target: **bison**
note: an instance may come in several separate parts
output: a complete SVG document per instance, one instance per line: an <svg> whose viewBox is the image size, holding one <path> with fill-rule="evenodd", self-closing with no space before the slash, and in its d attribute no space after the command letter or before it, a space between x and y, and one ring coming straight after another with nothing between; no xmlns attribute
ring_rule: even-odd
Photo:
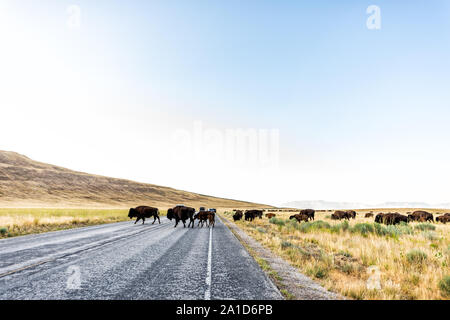
<svg viewBox="0 0 450 320"><path fill-rule="evenodd" d="M215 222L215 213L211 211L199 211L198 213L194 215L194 220L197 219L199 220L198 227L201 223L201 227L203 227L203 226L206 221L208 228L212 224L214 228Z"/></svg>
<svg viewBox="0 0 450 320"><path fill-rule="evenodd" d="M377 214L374 220L376 223L382 223L383 221L383 219L384 213L381 213Z"/></svg>
<svg viewBox="0 0 450 320"><path fill-rule="evenodd" d="M188 229L192 223L192 229L194 226L194 217L195 209L190 207L180 206L176 206L176 207L169 209L167 213L167 218L170 220L175 219L176 222L174 227L178 227L177 226L180 220L181 221L183 222L184 227L186 227L185 223L188 219L190 220L188 225Z"/></svg>
<svg viewBox="0 0 450 320"><path fill-rule="evenodd" d="M263 212L262 210L246 210L244 214L245 216L245 220L248 221L252 221L257 217L262 218Z"/></svg>
<svg viewBox="0 0 450 320"><path fill-rule="evenodd" d="M394 224L398 224L402 222L407 223L408 223L408 218L407 216L396 213L394 217L393 225Z"/></svg>
<svg viewBox="0 0 450 320"><path fill-rule="evenodd" d="M308 219L313 220L314 220L315 212L315 210L311 209L306 209L302 210L298 213L302 215L305 214L308 216Z"/></svg>
<svg viewBox="0 0 450 320"><path fill-rule="evenodd" d="M365 216L365 218L368 218L373 217L373 213L366 213Z"/></svg>
<svg viewBox="0 0 450 320"><path fill-rule="evenodd" d="M276 214L272 213L268 213L267 215L266 213L266 217L269 219L274 218L272 217L276 217Z"/></svg>
<svg viewBox="0 0 450 320"><path fill-rule="evenodd" d="M233 219L234 221L238 221L238 220L242 219L243 215L243 214L242 210L236 210L235 214L233 215Z"/></svg>
<svg viewBox="0 0 450 320"><path fill-rule="evenodd" d="M414 211L412 214L408 215L408 220L411 221L416 221L425 222L429 221L434 222L434 219L432 214L428 212L419 210L418 211Z"/></svg>
<svg viewBox="0 0 450 320"><path fill-rule="evenodd" d="M134 224L135 224L140 220L142 219L142 224L144 224L146 218L151 218L153 215L154 219L153 224L154 224L157 218L160 225L159 211L158 208L151 207L147 206L139 206L135 208L130 208L128 216L130 219L135 218L137 218Z"/></svg>
<svg viewBox="0 0 450 320"><path fill-rule="evenodd" d="M308 214L304 213L300 213L295 215L290 216L289 220L290 219L294 219L294 218L299 222L303 221L308 222L310 218L310 216Z"/></svg>
<svg viewBox="0 0 450 320"><path fill-rule="evenodd" d="M215 226L215 212L209 212L208 218L208 222L209 222L208 226L209 228L212 224L213 229Z"/></svg>
<svg viewBox="0 0 450 320"><path fill-rule="evenodd" d="M335 220L347 219L348 221L350 218L350 216L348 212L346 211L336 210L331 216L332 219Z"/></svg>
<svg viewBox="0 0 450 320"><path fill-rule="evenodd" d="M442 222L440 223L447 224L445 223L450 222L450 213L446 213L446 214L436 217L436 222Z"/></svg>
<svg viewBox="0 0 450 320"><path fill-rule="evenodd" d="M205 222L208 224L208 217L210 212L208 211L202 210L200 211L194 215L194 220L198 219L199 221L197 227L198 225L199 227L200 223L202 228Z"/></svg>
<svg viewBox="0 0 450 320"><path fill-rule="evenodd" d="M357 214L356 211L352 210L348 210L346 211L349 217L350 218L355 219Z"/></svg>
<svg viewBox="0 0 450 320"><path fill-rule="evenodd" d="M409 219L407 216L402 215L398 213L388 213L383 215L381 219L381 222L387 225L393 225L398 224L401 222L403 222L408 223Z"/></svg>

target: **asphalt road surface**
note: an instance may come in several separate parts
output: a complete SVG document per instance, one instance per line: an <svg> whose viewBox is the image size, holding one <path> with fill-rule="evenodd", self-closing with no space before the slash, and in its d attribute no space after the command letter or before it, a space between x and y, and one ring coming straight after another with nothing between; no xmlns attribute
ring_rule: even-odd
<svg viewBox="0 0 450 320"><path fill-rule="evenodd" d="M281 294L227 227L217 217L215 228L197 228L191 229L180 227L174 228L174 222L162 217L161 223L152 225L148 222L134 225L132 221L60 231L0 240L0 299L192 299L282 299Z"/></svg>

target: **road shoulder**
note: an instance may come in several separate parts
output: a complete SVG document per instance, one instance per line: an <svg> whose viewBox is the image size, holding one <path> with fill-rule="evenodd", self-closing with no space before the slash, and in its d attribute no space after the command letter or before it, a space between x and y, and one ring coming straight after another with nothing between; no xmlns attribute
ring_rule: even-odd
<svg viewBox="0 0 450 320"><path fill-rule="evenodd" d="M327 290L311 279L299 272L287 262L263 246L233 223L221 216L223 222L244 246L260 265L263 270L266 274L275 284L286 299L297 300L329 300L344 299L343 297Z"/></svg>

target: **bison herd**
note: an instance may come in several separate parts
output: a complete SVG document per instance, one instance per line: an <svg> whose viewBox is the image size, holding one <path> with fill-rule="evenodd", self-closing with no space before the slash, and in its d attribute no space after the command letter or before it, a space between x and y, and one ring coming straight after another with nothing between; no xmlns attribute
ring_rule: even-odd
<svg viewBox="0 0 450 320"><path fill-rule="evenodd" d="M299 214L294 215L290 216L289 220L290 219L295 219L299 222L303 221L307 222L310 220L314 220L315 212L315 210L311 209L304 209L299 212Z"/></svg>
<svg viewBox="0 0 450 320"><path fill-rule="evenodd" d="M235 221L241 220L243 216L244 218L245 216L245 221L252 221L257 217L261 219L263 215L263 210L247 210L244 212L241 210L234 210L233 219ZM271 215L275 216L274 214Z"/></svg>
<svg viewBox="0 0 450 320"><path fill-rule="evenodd" d="M205 223L207 227L215 227L215 209L206 210L202 206L198 212L193 208L182 205L178 205L174 207L167 210L167 218L172 221L174 219L176 228L180 221L183 223L184 227L186 227L186 221L189 221L188 226L194 228L195 220L199 220L197 225L203 227ZM155 217L152 224L155 224L156 218L160 224L159 209L157 208L146 206L140 206L135 208L130 208L128 216L131 219L136 218L135 225L140 219L144 225L146 217L147 218Z"/></svg>
<svg viewBox="0 0 450 320"><path fill-rule="evenodd" d="M398 213L380 213L376 215L374 221L378 223L383 223L387 225L394 225L403 222L407 223L415 221L418 222L434 222L433 214L421 210L419 210L407 215L403 215ZM342 211L338 210L331 215L331 219L337 220L348 219L355 219L357 213L352 210ZM443 215L436 217L436 222L440 222L445 223L450 221L450 212ZM365 214L365 218L370 218L375 215L371 212Z"/></svg>
<svg viewBox="0 0 450 320"><path fill-rule="evenodd" d="M201 206L198 212L193 208L182 205L178 205L167 210L167 219L175 221L175 228L181 220L185 228L188 221L188 226L193 228L196 220L198 220L197 227L202 227L206 224L207 227L215 227L215 209L207 210ZM445 223L450 222L450 212L439 216L434 220L433 214L421 210L404 215L397 213L380 213L375 216L374 221L378 223L383 223L387 225L395 225L402 222L407 223L414 221L419 222L438 222ZM140 220L145 224L145 219L154 218L152 225L158 220L160 224L159 209L157 208L145 206L140 206L135 208L131 208L128 215L129 219L136 218L135 224ZM234 209L233 220L237 221L243 218L247 221L252 221L257 218L262 219L264 211L253 209L245 211ZM315 219L315 210L311 209L303 209L297 214L290 216L289 219L294 219L300 222L307 222ZM331 219L336 220L346 220L355 219L357 214L355 210L338 210L331 214ZM267 213L265 216L269 219L273 218L277 215L273 213ZM371 212L365 214L365 218L371 218L375 215Z"/></svg>
<svg viewBox="0 0 450 320"><path fill-rule="evenodd" d="M387 225L394 225L403 222L407 223L415 221L418 222L435 222L433 221L444 223L450 222L450 212L437 217L434 221L433 214L425 211L419 210L407 214L409 215L404 215L397 213L380 213L375 216L374 221L378 223L383 223ZM241 210L234 209L233 220L236 221L241 220L244 216L246 221L252 221L257 217L262 218L263 214L263 210L247 210L244 212ZM289 216L289 219L294 219L300 222L307 222L315 219L315 210L311 209L303 209L297 214ZM334 220L340 220L344 219L346 220L355 219L357 215L357 212L353 210L337 210L329 217ZM269 211L265 216L270 219L277 216ZM364 215L365 218L373 218L374 216L373 212L369 212Z"/></svg>

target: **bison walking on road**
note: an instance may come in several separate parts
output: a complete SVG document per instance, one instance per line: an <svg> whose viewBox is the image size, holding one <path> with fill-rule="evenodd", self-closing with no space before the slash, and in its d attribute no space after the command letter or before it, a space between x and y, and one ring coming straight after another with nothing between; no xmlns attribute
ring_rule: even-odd
<svg viewBox="0 0 450 320"><path fill-rule="evenodd" d="M212 224L213 229L215 226L215 212L209 212L208 218L208 222L209 222L208 226L209 228Z"/></svg>
<svg viewBox="0 0 450 320"><path fill-rule="evenodd" d="M203 227L205 221L208 227L212 225L214 228L215 222L215 213L211 211L199 211L198 213L194 215L194 220L197 219L199 220L198 225L197 225L198 227L201 223L201 227Z"/></svg>
<svg viewBox="0 0 450 320"><path fill-rule="evenodd" d="M195 209L190 207L181 206L177 206L175 207L167 210L167 218L170 220L175 219L175 223L176 222L174 227L178 227L177 226L180 220L181 221L183 222L184 227L186 227L185 222L189 219L188 229L192 223L192 229L194 226L194 219Z"/></svg>
<svg viewBox="0 0 450 320"><path fill-rule="evenodd" d="M159 211L158 208L151 207L147 206L140 206L135 208L130 208L128 216L130 219L135 218L137 218L135 222L135 225L139 220L143 220L142 224L144 224L146 218L151 218L153 215L154 219L153 224L154 224L157 218L160 225Z"/></svg>

